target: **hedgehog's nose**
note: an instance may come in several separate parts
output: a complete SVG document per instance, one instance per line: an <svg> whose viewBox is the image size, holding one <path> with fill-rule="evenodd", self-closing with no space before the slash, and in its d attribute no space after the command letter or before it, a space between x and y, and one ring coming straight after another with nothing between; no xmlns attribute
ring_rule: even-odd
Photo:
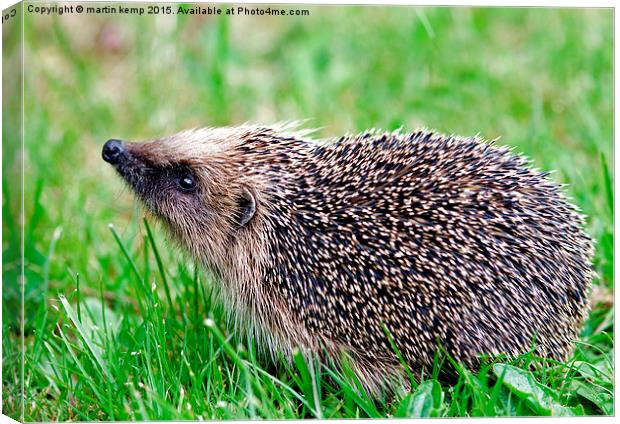
<svg viewBox="0 0 620 424"><path fill-rule="evenodd" d="M114 165L118 163L121 157L124 150L124 146L121 140L111 139L104 144L102 151L102 158L107 162Z"/></svg>

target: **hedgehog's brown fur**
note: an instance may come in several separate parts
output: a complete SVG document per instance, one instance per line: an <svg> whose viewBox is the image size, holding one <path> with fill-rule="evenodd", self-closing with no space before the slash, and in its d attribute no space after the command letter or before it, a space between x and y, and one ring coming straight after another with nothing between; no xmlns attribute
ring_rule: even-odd
<svg viewBox="0 0 620 424"><path fill-rule="evenodd" d="M346 354L370 389L402 376L403 371L387 337L386 329L406 362L414 371L431 367L438 343L454 358L475 367L478 355L503 353L513 356L534 348L539 355L559 360L567 359L588 309L587 291L591 281L592 242L582 230L583 219L546 175L531 169L525 159L477 138L447 137L423 130L406 134L371 131L326 142L313 141L304 133L285 125L268 128L253 126L191 130L143 144L124 143L129 161L116 167L154 214L163 220L176 239L219 277L222 299L240 327L254 331L261 344L288 354L297 347L313 354L325 349L336 357ZM196 192L184 193L174 185L179 169L192 173L198 182ZM240 226L239 219L250 203L256 204L250 220Z"/></svg>

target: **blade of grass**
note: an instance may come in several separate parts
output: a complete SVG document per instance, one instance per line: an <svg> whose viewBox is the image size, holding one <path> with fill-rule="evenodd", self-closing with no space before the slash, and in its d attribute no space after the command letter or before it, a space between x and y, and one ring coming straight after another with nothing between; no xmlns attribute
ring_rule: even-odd
<svg viewBox="0 0 620 424"><path fill-rule="evenodd" d="M174 309L173 308L173 304L169 286L164 267L161 258L154 240L153 235L148 221L145 217L143 221L145 227L147 231L148 238L154 254L162 281L163 282L166 296L169 306L170 310Z"/></svg>
<svg viewBox="0 0 620 424"><path fill-rule="evenodd" d="M138 270L134 262L126 248L122 242L113 225L114 224L109 224L108 227L112 233L115 240L119 247L120 247L123 254L129 263L132 270L140 282L143 286L144 289L144 280L142 276Z"/></svg>
<svg viewBox="0 0 620 424"><path fill-rule="evenodd" d="M124 256L128 262L130 266L140 285L140 290L144 293L149 293L146 283L138 269L135 263L131 257L124 244L121 240L113 225L114 224L109 224L108 227L112 234L117 244L120 248ZM143 304L141 296L136 297L143 317L148 318L149 316L144 305Z"/></svg>
<svg viewBox="0 0 620 424"><path fill-rule="evenodd" d="M65 311L84 342L91 353L97 364L102 372L108 380L113 380L113 378L110 374L98 348L95 347L90 339L87 335L71 306L63 295L59 295L59 298L63 306Z"/></svg>
<svg viewBox="0 0 620 424"><path fill-rule="evenodd" d="M609 211L612 217L613 216L614 206L613 191L613 187L612 182L607 163L607 161L603 152L600 152L600 159L603 171L603 175L605 186L606 199Z"/></svg>

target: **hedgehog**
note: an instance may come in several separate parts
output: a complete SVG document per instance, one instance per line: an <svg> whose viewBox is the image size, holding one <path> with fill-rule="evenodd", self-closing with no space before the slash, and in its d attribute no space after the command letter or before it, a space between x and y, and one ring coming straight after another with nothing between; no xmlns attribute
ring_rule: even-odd
<svg viewBox="0 0 620 424"><path fill-rule="evenodd" d="M431 369L439 351L474 369L482 356L517 356L526 352L560 361L567 360L589 309L588 292L592 278L592 241L583 230L584 217L562 192L563 187L532 167L532 161L492 142L476 137L447 136L424 128L413 132L372 130L331 139L315 139L312 132L289 123L266 126L244 124L240 126L194 129L142 143L111 139L104 144L102 155L133 190L149 212L162 222L170 236L186 249L199 265L210 271L217 282L214 288L238 330L252 335L265 350L290 358L296 350L320 358L330 357L342 365L345 360L369 391L376 391L406 379L407 370L418 374Z"/></svg>

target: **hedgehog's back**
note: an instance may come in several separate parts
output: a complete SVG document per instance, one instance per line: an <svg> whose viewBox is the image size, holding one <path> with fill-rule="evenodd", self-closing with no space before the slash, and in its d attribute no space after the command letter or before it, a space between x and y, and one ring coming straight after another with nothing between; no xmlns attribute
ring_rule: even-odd
<svg viewBox="0 0 620 424"><path fill-rule="evenodd" d="M306 161L287 174L286 186L289 196L274 208L270 279L281 291L292 313L313 333L358 356L364 363L397 361L383 330L384 325L394 338L398 349L412 365L431 366L437 340L456 358L473 365L480 354L517 354L528 350L534 341L540 354L562 360L569 352L587 311L587 291L591 278L591 241L581 229L583 223L574 206L567 202L556 184L529 167L528 162L504 149L476 140L419 132L407 135L365 133L313 148Z"/></svg>

